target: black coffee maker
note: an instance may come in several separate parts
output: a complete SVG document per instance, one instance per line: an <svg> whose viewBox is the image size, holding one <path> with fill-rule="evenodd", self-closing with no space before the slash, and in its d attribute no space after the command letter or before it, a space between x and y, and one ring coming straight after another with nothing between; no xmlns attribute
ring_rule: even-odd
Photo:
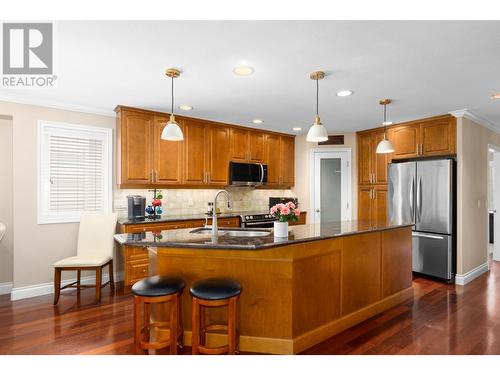
<svg viewBox="0 0 500 375"><path fill-rule="evenodd" d="M145 212L146 198L142 196L136 195L127 196L128 210L128 219L136 221L145 220Z"/></svg>

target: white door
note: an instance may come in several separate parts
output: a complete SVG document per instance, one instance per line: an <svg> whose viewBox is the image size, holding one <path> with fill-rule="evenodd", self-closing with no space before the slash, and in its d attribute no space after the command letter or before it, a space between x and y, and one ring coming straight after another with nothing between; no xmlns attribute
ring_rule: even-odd
<svg viewBox="0 0 500 375"><path fill-rule="evenodd" d="M314 224L351 220L351 195L350 191L351 171L351 153L350 149L331 151L322 150L313 150L312 157L313 173L311 205L313 212L312 218Z"/></svg>

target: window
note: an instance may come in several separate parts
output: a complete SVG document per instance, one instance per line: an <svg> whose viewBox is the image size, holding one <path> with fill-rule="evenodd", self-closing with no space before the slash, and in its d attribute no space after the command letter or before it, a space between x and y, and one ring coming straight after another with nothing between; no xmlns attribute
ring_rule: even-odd
<svg viewBox="0 0 500 375"><path fill-rule="evenodd" d="M112 193L112 130L108 128L95 127L40 121L38 125L38 142L39 147L38 168L38 224L53 223L78 222L82 211L111 211Z"/></svg>

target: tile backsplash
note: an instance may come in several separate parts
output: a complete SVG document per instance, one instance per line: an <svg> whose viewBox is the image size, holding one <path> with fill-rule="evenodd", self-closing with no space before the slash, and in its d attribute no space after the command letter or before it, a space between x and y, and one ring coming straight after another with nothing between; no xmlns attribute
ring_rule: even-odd
<svg viewBox="0 0 500 375"><path fill-rule="evenodd" d="M163 211L163 215L185 215L202 214L206 212L208 202L213 200L216 193L219 189L161 189L163 196L162 203ZM268 190L243 187L230 187L226 189L231 195L233 200L233 211L266 211L268 208L268 198L272 196L295 196L291 190ZM114 211L118 213L121 218L127 216L127 195L140 195L145 196L147 200L147 205L151 203L153 193L144 189L116 189L114 192ZM227 210L224 197L220 197L219 206L222 212L226 212Z"/></svg>

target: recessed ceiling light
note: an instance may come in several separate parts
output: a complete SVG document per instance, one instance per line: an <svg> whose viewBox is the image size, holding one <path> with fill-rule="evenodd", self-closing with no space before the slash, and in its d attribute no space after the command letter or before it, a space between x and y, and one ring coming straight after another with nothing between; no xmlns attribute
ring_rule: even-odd
<svg viewBox="0 0 500 375"><path fill-rule="evenodd" d="M233 73L240 76L247 76L253 74L254 70L252 67L248 66L238 66L233 69Z"/></svg>
<svg viewBox="0 0 500 375"><path fill-rule="evenodd" d="M189 111L193 109L193 106L187 105L180 105L178 108L185 111Z"/></svg>
<svg viewBox="0 0 500 375"><path fill-rule="evenodd" d="M500 99L500 94L495 94L491 96L491 99Z"/></svg>
<svg viewBox="0 0 500 375"><path fill-rule="evenodd" d="M297 131L297 132L302 130L302 128L300 127L293 127L292 129L293 131Z"/></svg>
<svg viewBox="0 0 500 375"><path fill-rule="evenodd" d="M336 95L340 97L344 97L352 95L354 92L351 90L340 90L342 91L338 91Z"/></svg>
<svg viewBox="0 0 500 375"><path fill-rule="evenodd" d="M255 124L262 124L264 121L261 119L254 119L251 121Z"/></svg>

